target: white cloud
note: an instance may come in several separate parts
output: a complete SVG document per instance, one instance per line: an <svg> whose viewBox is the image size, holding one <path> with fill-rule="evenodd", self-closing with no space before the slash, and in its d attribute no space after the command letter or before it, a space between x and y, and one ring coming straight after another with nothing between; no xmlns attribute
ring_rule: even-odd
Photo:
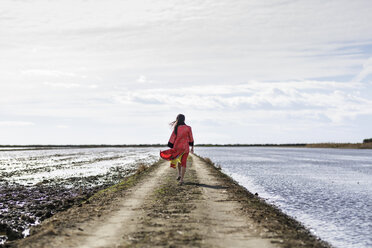
<svg viewBox="0 0 372 248"><path fill-rule="evenodd" d="M32 122L20 121L0 121L0 126L17 127L33 126L36 124Z"/></svg>
<svg viewBox="0 0 372 248"><path fill-rule="evenodd" d="M363 79L367 77L367 76L372 74L372 57L370 57L363 63L363 67L362 69L353 80L355 82L359 82L363 81Z"/></svg>
<svg viewBox="0 0 372 248"><path fill-rule="evenodd" d="M52 70L34 69L27 69L29 70L24 70L20 72L23 74L29 76L40 76L57 77L66 76L70 77L74 77L78 76L74 73L57 71L56 70Z"/></svg>
<svg viewBox="0 0 372 248"><path fill-rule="evenodd" d="M68 88L66 89L75 88L87 88L94 89L98 87L97 85L86 85L75 83L60 83L48 82L44 82L43 84L51 87L60 88Z"/></svg>
<svg viewBox="0 0 372 248"><path fill-rule="evenodd" d="M165 0L155 1L130 0L86 1L80 0L48 1L44 0L26 1L3 0L0 15L8 18L0 18L0 69L0 115L9 119L40 118L54 128L68 120L81 122L81 126L94 126L103 132L111 130L110 125L120 125L122 131L129 130L128 138L138 126L151 120L155 126L179 112L185 112L195 120L214 119L224 137L232 135L229 125L245 131L244 127L252 127L256 129L266 123L265 129L278 130L278 123L285 123L286 128L293 128L299 137L313 127L318 125L351 125L349 120L371 116L371 84L362 84L371 73L371 59L367 60L372 38L372 16L370 12L372 3L367 1L331 1L326 4L322 0L306 1L244 1L180 1ZM82 136L93 137L85 127L81 129ZM339 137L344 137L345 130L338 130ZM333 129L321 126L331 134ZM117 135L112 135L110 140L116 140ZM105 122L103 127L96 123Z"/></svg>
<svg viewBox="0 0 372 248"><path fill-rule="evenodd" d="M357 50L362 46L370 44L372 33L369 24L372 20L369 11L371 4L365 1L345 1L329 2L326 7L322 1L290 1L278 4L272 4L268 1L219 1L206 1L202 4L191 2L176 2L167 0L154 2L110 0L108 5L97 2L74 1L52 2L39 0L31 2L4 1L2 5L3 13L14 18L11 22L2 20L0 24L5 27L0 34L4 38L1 42L3 62L0 61L1 67L10 68L19 66L19 60L23 61L22 68L31 68L29 72L53 76L76 74L75 69L83 65L88 68L87 75L101 76L114 73L119 78L123 75L136 78L141 71L150 72L158 77L155 81L162 81L175 74L177 82L193 76L193 82L219 83L233 78L235 82L253 79L260 80L276 80L303 79L357 74L356 66L360 65L366 57ZM50 71L45 69L45 64L50 64ZM38 52L32 52L36 46Z"/></svg>
<svg viewBox="0 0 372 248"><path fill-rule="evenodd" d="M266 111L296 115L302 118L309 117L312 119L319 119L319 115L325 116L334 122L340 122L345 118L352 118L359 115L372 115L372 99L365 98L361 96L359 91L363 86L358 84L329 82L317 82L313 81L273 83L253 81L249 83L236 85L215 85L193 86L178 88L171 88L135 90L128 92L119 93L116 97L120 103L129 104L161 105L167 106L171 103L181 109L196 109L202 111L222 111L249 112Z"/></svg>
<svg viewBox="0 0 372 248"><path fill-rule="evenodd" d="M70 127L71 126L65 125L57 125L56 127L60 129L66 129Z"/></svg>
<svg viewBox="0 0 372 248"><path fill-rule="evenodd" d="M141 84L145 84L152 83L153 81L148 79L146 76L142 75L140 75L137 80L137 82Z"/></svg>
<svg viewBox="0 0 372 248"><path fill-rule="evenodd" d="M81 85L76 83L56 83L48 82L44 82L43 84L48 86L60 88L76 88L81 87Z"/></svg>

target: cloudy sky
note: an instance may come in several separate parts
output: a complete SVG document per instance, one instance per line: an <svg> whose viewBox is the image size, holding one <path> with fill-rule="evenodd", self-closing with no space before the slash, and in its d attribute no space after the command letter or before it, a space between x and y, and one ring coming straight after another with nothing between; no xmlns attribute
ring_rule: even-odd
<svg viewBox="0 0 372 248"><path fill-rule="evenodd" d="M188 0L105 0L1 0L0 5L0 144L116 144L167 143L171 130L168 125L179 113L184 113L188 124L192 126L196 143L285 143L308 142L357 142L372 136L372 2L368 0L304 1Z"/></svg>

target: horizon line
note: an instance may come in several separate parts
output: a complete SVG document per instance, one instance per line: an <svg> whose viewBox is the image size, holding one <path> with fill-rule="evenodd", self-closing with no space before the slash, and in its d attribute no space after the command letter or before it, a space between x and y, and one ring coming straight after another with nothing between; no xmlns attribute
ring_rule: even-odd
<svg viewBox="0 0 372 248"><path fill-rule="evenodd" d="M141 146L167 146L167 144L163 144L159 143L151 144L141 143L139 144L27 144L29 145L15 144L12 145L8 144L0 144L0 147L129 147L134 146L132 147ZM195 144L195 146L266 146L270 145L277 146L286 146L284 145L300 146L318 144L360 144L364 142L315 142L313 143L250 143L252 144L246 143L224 143L226 144L218 143L211 143Z"/></svg>

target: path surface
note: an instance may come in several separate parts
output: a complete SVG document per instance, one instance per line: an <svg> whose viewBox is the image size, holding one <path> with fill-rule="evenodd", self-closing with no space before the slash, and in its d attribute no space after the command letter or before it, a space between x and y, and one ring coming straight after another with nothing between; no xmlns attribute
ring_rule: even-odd
<svg viewBox="0 0 372 248"><path fill-rule="evenodd" d="M240 213L240 204L236 201L229 200L227 190L220 186L217 178L210 174L210 171L200 159L195 156L193 158L195 170L202 187L203 199L198 203L198 207L200 210L200 219L205 219L204 226L205 226L204 235L205 243L210 244L214 247L274 247L274 246L269 239L264 239L259 236L260 231L256 229L253 222Z"/></svg>
<svg viewBox="0 0 372 248"><path fill-rule="evenodd" d="M167 166L163 165L156 171L153 176L133 189L132 192L119 203L119 210L114 212L102 219L89 222L81 226L79 230L85 230L82 232L69 233L71 238L68 239L69 243L69 247L95 248L102 247L120 247L123 243L123 238L130 233L135 231L143 214L142 206L144 205L144 201L149 197L158 183L164 176L168 170ZM66 238L63 238L61 245L66 243Z"/></svg>
<svg viewBox="0 0 372 248"><path fill-rule="evenodd" d="M262 231L245 215L240 212L241 207L238 201L230 200L226 189L213 174L210 167L194 155L189 161L184 186L177 186L176 173L174 169L169 168L168 163L163 163L146 178L132 188L120 199L115 201L115 206L108 213L90 217L87 221L70 225L74 227L51 232L51 235L40 236L37 240L25 239L19 246L26 247L137 247L268 247L275 247L276 240L271 238L263 238Z"/></svg>

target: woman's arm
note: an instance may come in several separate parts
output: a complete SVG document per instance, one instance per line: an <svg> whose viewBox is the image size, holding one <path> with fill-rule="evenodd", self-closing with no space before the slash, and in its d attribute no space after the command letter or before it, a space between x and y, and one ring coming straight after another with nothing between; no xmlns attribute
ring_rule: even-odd
<svg viewBox="0 0 372 248"><path fill-rule="evenodd" d="M194 141L191 126L189 129L189 146L193 147L191 149L191 153L194 153Z"/></svg>

